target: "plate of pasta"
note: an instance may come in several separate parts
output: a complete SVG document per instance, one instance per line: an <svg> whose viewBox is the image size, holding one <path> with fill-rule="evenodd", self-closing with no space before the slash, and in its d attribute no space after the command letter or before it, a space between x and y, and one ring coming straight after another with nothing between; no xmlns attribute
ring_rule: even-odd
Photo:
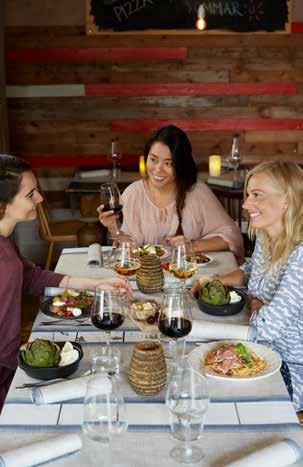
<svg viewBox="0 0 303 467"><path fill-rule="evenodd" d="M267 377L280 370L282 362L280 355L270 348L260 344L249 342L242 342L234 340L226 340L207 343L200 346L192 351L188 356L189 364L195 369L210 377L241 381L244 380L253 380Z"/></svg>

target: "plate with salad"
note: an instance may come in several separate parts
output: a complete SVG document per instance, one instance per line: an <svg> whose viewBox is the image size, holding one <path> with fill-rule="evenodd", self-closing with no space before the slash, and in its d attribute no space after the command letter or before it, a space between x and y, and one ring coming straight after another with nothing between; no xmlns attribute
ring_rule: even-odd
<svg viewBox="0 0 303 467"><path fill-rule="evenodd" d="M70 289L66 289L62 294L49 298L43 302L41 310L45 315L50 316L54 318L61 318L71 319L81 317L86 317L90 315L91 309L93 302L93 297L90 292L85 291L81 291Z"/></svg>
<svg viewBox="0 0 303 467"><path fill-rule="evenodd" d="M170 254L169 250L161 245L153 244L147 244L138 248L138 252L139 256L150 255L155 255L159 257L162 259L167 258Z"/></svg>

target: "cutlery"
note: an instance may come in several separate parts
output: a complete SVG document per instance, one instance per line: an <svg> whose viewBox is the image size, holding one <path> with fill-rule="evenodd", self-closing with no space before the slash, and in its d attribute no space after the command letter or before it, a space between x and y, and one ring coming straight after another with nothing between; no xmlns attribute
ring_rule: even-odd
<svg viewBox="0 0 303 467"><path fill-rule="evenodd" d="M37 326L55 326L57 325L61 327L61 326L76 327L87 326L91 326L91 323L89 322L70 323L59 323L59 324L56 322L42 322Z"/></svg>
<svg viewBox="0 0 303 467"><path fill-rule="evenodd" d="M78 323L84 323L89 321L86 319L80 319L74 318L70 320L63 319L59 319L54 321L41 321L39 324L61 323L65 323L69 321L72 322L76 321Z"/></svg>
<svg viewBox="0 0 303 467"><path fill-rule="evenodd" d="M16 391L17 390L24 389L29 389L38 387L42 387L54 384L61 381L68 381L78 379L89 375L92 374L92 370L88 370L79 376L74 378L56 378L51 380L45 381L41 381L30 383L24 383L19 386L15 386Z"/></svg>

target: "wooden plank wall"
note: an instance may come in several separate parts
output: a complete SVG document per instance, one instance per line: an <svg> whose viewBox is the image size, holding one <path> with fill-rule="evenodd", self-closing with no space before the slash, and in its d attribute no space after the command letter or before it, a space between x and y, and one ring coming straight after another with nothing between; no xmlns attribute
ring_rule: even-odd
<svg viewBox="0 0 303 467"><path fill-rule="evenodd" d="M5 78L4 55L4 30L5 6L4 2L0 2L0 153L8 152L8 135L7 112L7 107L5 91Z"/></svg>
<svg viewBox="0 0 303 467"><path fill-rule="evenodd" d="M259 33L253 34L203 35L203 33L170 35L143 33L85 36L83 1L62 0L59 7L49 0L40 1L7 1L6 64L9 126L11 151L31 160L42 176L49 177L69 177L76 166L104 166L108 164L106 154L112 137L118 136L124 153L123 164L126 168L137 167L137 160L151 131L167 123L176 123L187 131L191 140L195 157L200 167L205 169L209 154L217 153L225 155L230 151L233 131L241 134L241 150L244 164L254 164L263 160L280 158L303 162L303 34L295 33L288 35ZM293 17L293 23L298 31L302 27L301 18ZM73 16L64 13L64 6L73 8ZM294 9L300 11L294 2Z"/></svg>

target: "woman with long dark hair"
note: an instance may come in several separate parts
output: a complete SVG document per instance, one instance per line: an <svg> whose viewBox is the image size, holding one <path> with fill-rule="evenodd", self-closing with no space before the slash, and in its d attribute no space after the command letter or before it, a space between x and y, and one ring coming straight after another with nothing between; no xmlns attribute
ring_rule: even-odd
<svg viewBox="0 0 303 467"><path fill-rule="evenodd" d="M83 277L67 276L49 271L45 271L23 258L18 249L10 237L17 223L35 219L37 215L37 206L43 199L38 190L36 178L32 171L31 167L27 162L12 156L0 155L0 304L0 412L17 364L17 357L20 345L21 313L21 300L22 292L38 296L43 295L45 286L66 287L93 290L98 284L102 284L105 288L120 287L129 292L128 284L123 279L95 279Z"/></svg>
<svg viewBox="0 0 303 467"><path fill-rule="evenodd" d="M123 220L122 231L133 236L139 244L153 243L155 244L172 243L182 235L194 242L195 251L207 251L232 250L238 257L242 257L242 239L241 232L208 187L201 181L197 179L197 168L192 156L191 144L185 132L176 126L170 125L157 130L146 144L144 151L146 166L146 178L130 185L123 193ZM116 218L113 211L103 212L102 204L98 209L100 221L114 237L116 230Z"/></svg>

